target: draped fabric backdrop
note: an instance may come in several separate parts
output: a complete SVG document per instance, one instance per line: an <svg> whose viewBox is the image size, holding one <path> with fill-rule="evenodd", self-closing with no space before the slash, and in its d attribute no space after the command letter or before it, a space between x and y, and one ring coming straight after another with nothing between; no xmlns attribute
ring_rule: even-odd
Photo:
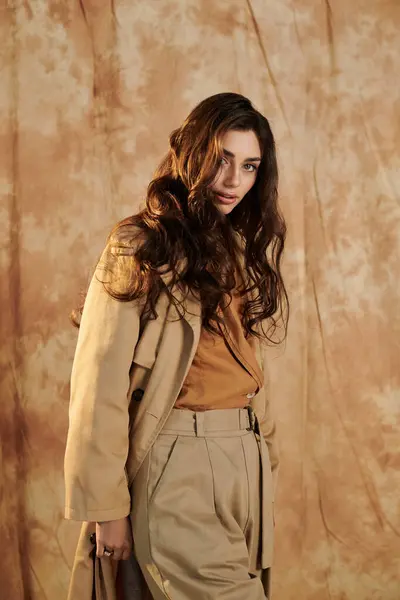
<svg viewBox="0 0 400 600"><path fill-rule="evenodd" d="M270 395L279 424L282 464L276 508L276 553L273 581L273 600L400 600L400 423L400 205L400 115L400 5L398 0L168 0L0 0L0 54L1 334L0 597L5 600L52 600L65 598L79 525L63 520L63 456L67 427L69 376L78 332L68 322L68 313L77 302L113 223L139 209L154 168L167 149L168 135L200 100L219 91L237 91L246 95L269 117L277 140L281 177L281 200L289 229L284 272L291 296L292 314L286 346L271 349L268 366Z"/></svg>

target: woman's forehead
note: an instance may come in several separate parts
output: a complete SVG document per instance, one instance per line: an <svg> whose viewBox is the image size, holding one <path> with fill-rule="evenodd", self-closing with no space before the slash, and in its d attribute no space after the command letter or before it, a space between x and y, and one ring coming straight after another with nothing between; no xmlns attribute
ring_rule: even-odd
<svg viewBox="0 0 400 600"><path fill-rule="evenodd" d="M239 159L254 159L261 158L261 148L257 137L254 131L229 130L221 137L221 144L227 155L233 155Z"/></svg>

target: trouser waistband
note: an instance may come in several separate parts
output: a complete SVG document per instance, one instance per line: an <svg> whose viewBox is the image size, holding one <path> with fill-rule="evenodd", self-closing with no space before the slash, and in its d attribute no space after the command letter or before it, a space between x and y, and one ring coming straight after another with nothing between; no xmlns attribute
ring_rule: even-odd
<svg viewBox="0 0 400 600"><path fill-rule="evenodd" d="M245 408L208 410L206 411L194 411L186 409L173 409L163 428L162 433L169 431L180 432L184 435L191 435L199 437L203 437L209 435L215 435L217 432L232 433L236 432L242 435L246 432L255 430L256 426L256 421L253 409L249 406Z"/></svg>

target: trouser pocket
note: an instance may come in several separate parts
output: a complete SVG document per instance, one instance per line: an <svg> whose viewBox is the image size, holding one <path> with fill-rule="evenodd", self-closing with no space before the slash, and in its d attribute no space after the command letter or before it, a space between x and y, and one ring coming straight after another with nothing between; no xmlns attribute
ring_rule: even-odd
<svg viewBox="0 0 400 600"><path fill-rule="evenodd" d="M155 442L150 452L147 491L148 505L150 506L155 496L162 485L164 480L167 476L169 470L173 469L174 457L178 451L180 443L180 437L173 434L167 434L161 433Z"/></svg>

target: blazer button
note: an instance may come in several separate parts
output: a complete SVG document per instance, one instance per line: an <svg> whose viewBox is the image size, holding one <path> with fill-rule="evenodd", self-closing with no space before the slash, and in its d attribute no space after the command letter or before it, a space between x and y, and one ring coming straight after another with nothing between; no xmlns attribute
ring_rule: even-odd
<svg viewBox="0 0 400 600"><path fill-rule="evenodd" d="M246 398L247 397L249 399L251 399L255 397L256 393L255 392L247 394Z"/></svg>
<svg viewBox="0 0 400 600"><path fill-rule="evenodd" d="M141 401L144 395L144 390L143 390L139 388L132 392L132 400L134 400L138 402Z"/></svg>

